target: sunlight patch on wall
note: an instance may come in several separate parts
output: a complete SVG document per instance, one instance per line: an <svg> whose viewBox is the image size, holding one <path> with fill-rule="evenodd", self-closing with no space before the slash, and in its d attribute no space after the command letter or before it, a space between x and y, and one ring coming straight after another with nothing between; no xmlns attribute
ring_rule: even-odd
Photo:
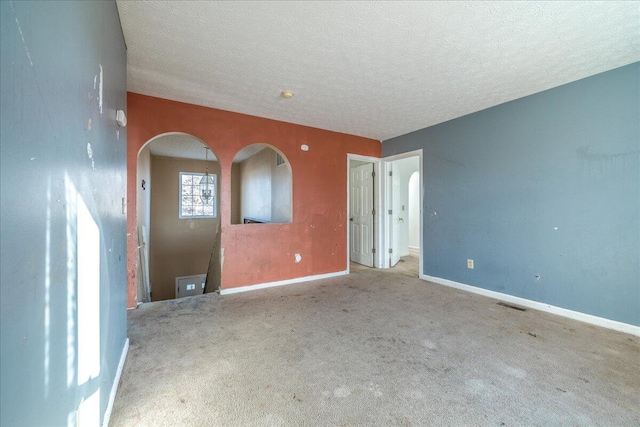
<svg viewBox="0 0 640 427"><path fill-rule="evenodd" d="M75 425L79 427L99 427L101 423L100 422L100 389L98 388L95 392L86 399L82 400L78 408Z"/></svg>
<svg viewBox="0 0 640 427"><path fill-rule="evenodd" d="M78 323L78 376L77 380L78 386L100 375L100 230L79 193L77 199L77 232L78 288L77 301Z"/></svg>
<svg viewBox="0 0 640 427"><path fill-rule="evenodd" d="M76 214L77 192L74 185L68 175L65 175L65 194L66 216L66 237L67 259L67 388L71 388L76 372L76 322L75 320L76 310Z"/></svg>
<svg viewBox="0 0 640 427"><path fill-rule="evenodd" d="M44 389L45 399L48 399L50 376L50 302L51 268L51 180L49 177L47 188L46 230L45 231L45 269L44 286L45 290L44 303L44 350L43 365L44 377Z"/></svg>

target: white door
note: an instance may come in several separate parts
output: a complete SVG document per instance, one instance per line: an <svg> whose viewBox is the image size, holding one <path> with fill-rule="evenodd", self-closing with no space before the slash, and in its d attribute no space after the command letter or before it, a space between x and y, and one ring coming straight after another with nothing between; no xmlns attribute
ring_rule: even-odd
<svg viewBox="0 0 640 427"><path fill-rule="evenodd" d="M393 163L389 163L389 167L390 177L389 188L391 189L390 196L391 215L389 215L391 224L389 228L391 233L390 262L390 267L396 266L400 259L400 235L401 231L400 222L404 221L402 210L402 204L400 186L400 178L398 173L393 171Z"/></svg>
<svg viewBox="0 0 640 427"><path fill-rule="evenodd" d="M350 257L351 261L371 267L373 267L373 197L373 162L350 169L350 253Z"/></svg>

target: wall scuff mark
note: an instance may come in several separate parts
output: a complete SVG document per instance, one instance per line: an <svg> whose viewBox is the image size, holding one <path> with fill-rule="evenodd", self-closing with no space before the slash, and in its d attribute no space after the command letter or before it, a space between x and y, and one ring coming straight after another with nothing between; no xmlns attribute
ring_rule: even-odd
<svg viewBox="0 0 640 427"><path fill-rule="evenodd" d="M30 63L31 67L34 67L34 64L27 46L21 26L15 12L15 9L12 1L10 2L12 10L14 14L15 21L24 47L26 55Z"/></svg>
<svg viewBox="0 0 640 427"><path fill-rule="evenodd" d="M92 169L95 170L95 163L92 154L92 148L90 143L87 143L87 154L89 159L91 159L92 165Z"/></svg>
<svg viewBox="0 0 640 427"><path fill-rule="evenodd" d="M99 77L100 75L99 84L99 98L98 100L100 112L101 115L103 112L103 68L101 64L99 64L100 70L100 72Z"/></svg>

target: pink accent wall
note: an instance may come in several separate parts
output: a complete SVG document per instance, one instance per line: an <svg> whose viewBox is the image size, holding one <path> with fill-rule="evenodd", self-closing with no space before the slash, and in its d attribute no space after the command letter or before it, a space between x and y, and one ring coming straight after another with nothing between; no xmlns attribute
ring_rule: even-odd
<svg viewBox="0 0 640 427"><path fill-rule="evenodd" d="M127 159L127 229L128 307L136 306L136 171L137 155L141 147L152 138L168 132L183 132L194 136L210 146L219 160L221 167L220 187L221 247L225 250L221 285L223 289L342 271L346 269L347 251L346 231L347 223L347 153L377 157L381 156L381 143L375 140L231 112L156 98L128 92ZM230 219L231 185L230 181L232 161L238 151L252 143L268 143L283 152L289 161L293 172L293 222L289 224L272 224L232 225ZM307 144L310 150L305 152L300 149L300 144ZM294 257L297 252L303 259L297 264Z"/></svg>

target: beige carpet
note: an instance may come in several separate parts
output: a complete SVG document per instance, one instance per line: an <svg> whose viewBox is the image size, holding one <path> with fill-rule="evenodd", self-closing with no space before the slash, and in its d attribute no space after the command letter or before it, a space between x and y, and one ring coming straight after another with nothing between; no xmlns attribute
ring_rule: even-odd
<svg viewBox="0 0 640 427"><path fill-rule="evenodd" d="M419 260L417 256L413 255L409 255L401 258L400 260L393 268L387 269L378 270L379 272L390 273L398 273L406 275L410 277L419 277ZM350 272L354 273L359 271L372 269L364 265L358 264L354 262L350 262Z"/></svg>
<svg viewBox="0 0 640 427"><path fill-rule="evenodd" d="M129 313L130 348L111 419L111 426L327 426L392 425L507 426L526 425L555 426L573 425L640 426L640 339L533 310L519 311L498 305L494 300L415 279L408 259L394 270L359 269L348 276L227 296L208 295L145 305Z"/></svg>

